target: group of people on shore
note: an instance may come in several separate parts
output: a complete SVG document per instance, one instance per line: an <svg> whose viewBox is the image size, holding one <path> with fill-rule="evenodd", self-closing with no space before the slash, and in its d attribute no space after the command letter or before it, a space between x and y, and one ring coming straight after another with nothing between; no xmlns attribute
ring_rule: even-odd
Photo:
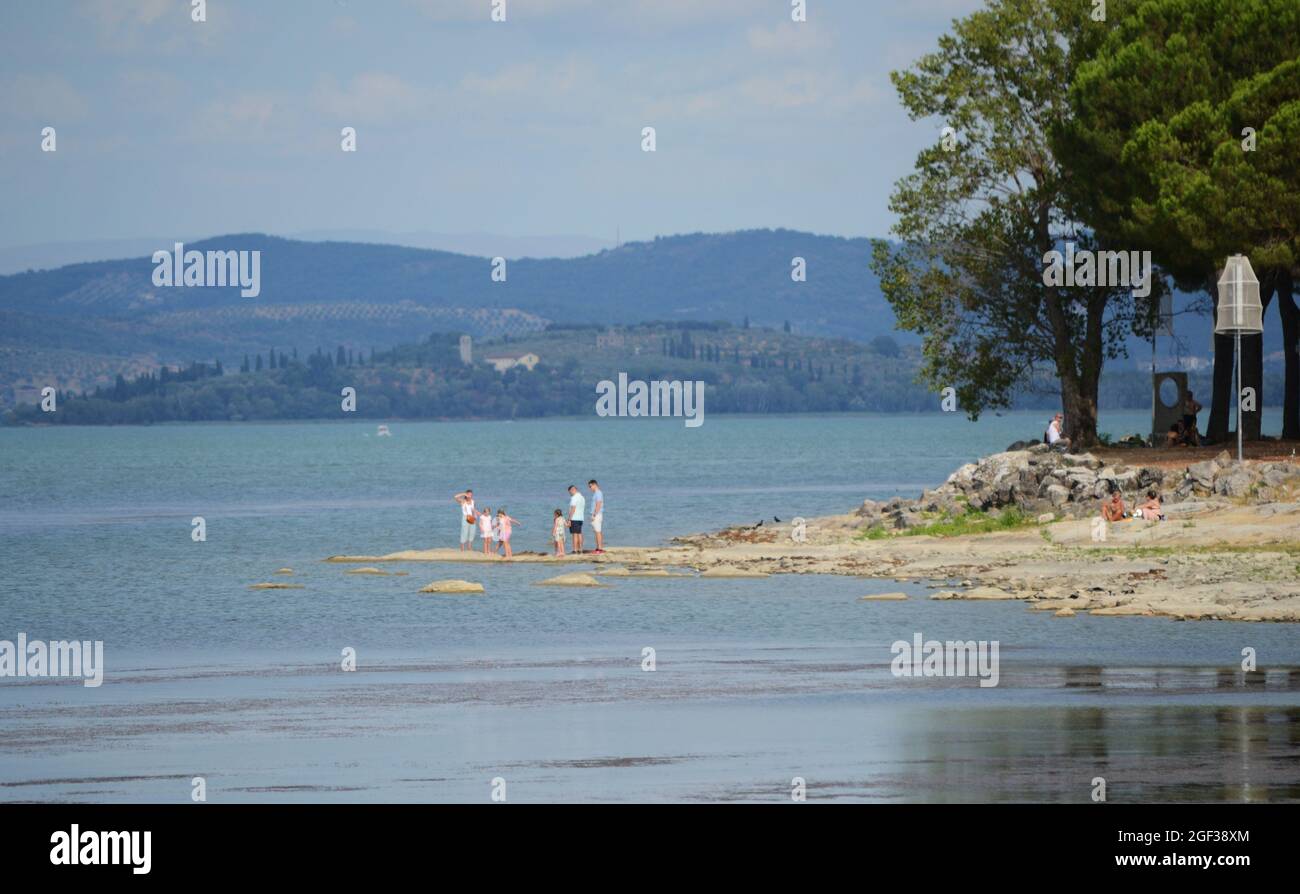
<svg viewBox="0 0 1300 894"><path fill-rule="evenodd" d="M1202 442L1199 434L1197 418L1203 407L1195 398L1192 391L1188 389L1183 406L1183 415L1166 433L1166 446L1171 447L1183 446L1200 447ZM1044 433L1043 442L1053 449L1067 452L1071 445L1070 439L1064 435L1064 423L1063 414L1058 412L1051 419Z"/></svg>
<svg viewBox="0 0 1300 894"><path fill-rule="evenodd" d="M490 507L476 507L472 488L452 496L460 509L460 551L472 551L475 534L481 534L484 555L497 555L507 560L514 556L510 540L515 526L523 527L523 523L509 515L504 508L498 508L495 517ZM567 510L555 508L550 535L556 557L566 556L565 543L566 532L572 539L572 553L584 554L584 529L587 499L575 484L568 487L569 500ZM590 522L595 538L594 554L604 554L603 529L604 497L597 480L592 479L586 484L592 495Z"/></svg>
<svg viewBox="0 0 1300 894"><path fill-rule="evenodd" d="M1117 487L1111 493L1108 499L1103 500L1101 507L1101 518L1108 522L1116 522L1131 518L1139 518L1149 521L1165 521L1161 498L1155 490L1147 490L1146 501L1136 504L1130 512L1125 504L1121 491Z"/></svg>
<svg viewBox="0 0 1300 894"><path fill-rule="evenodd" d="M1131 518L1152 521L1163 521L1165 517L1160 496L1155 490L1148 490L1144 501L1135 504L1131 510L1126 506L1122 494L1117 487L1101 502L1100 517L1107 522L1116 522ZM1202 408L1189 389L1184 407L1184 415L1169 432L1168 446L1200 446L1200 441L1196 421L1197 415ZM1064 451L1070 448L1070 440L1063 435L1063 414L1058 412L1051 419L1044 434L1044 442L1053 449Z"/></svg>

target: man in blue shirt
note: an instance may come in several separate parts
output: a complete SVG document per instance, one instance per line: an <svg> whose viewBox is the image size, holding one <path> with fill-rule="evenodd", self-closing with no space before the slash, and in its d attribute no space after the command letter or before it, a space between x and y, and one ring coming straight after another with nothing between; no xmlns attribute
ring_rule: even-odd
<svg viewBox="0 0 1300 894"><path fill-rule="evenodd" d="M596 480L592 479L588 483L589 488L593 493L593 505L591 517L591 526L596 538L596 548L593 553L604 554L603 541L603 513L604 505L603 494Z"/></svg>

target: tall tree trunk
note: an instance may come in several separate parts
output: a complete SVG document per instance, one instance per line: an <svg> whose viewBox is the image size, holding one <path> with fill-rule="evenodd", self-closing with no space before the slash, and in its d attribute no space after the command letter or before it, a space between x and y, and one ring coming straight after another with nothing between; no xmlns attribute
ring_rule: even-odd
<svg viewBox="0 0 1300 894"><path fill-rule="evenodd" d="M1065 419L1065 434L1069 437L1072 447L1091 447L1097 443L1097 411L1095 394L1090 398L1084 385L1073 370L1058 368L1062 409Z"/></svg>
<svg viewBox="0 0 1300 894"><path fill-rule="evenodd" d="M1263 390L1263 336L1259 335L1243 335L1241 339L1241 380L1239 387L1243 389L1250 388L1254 395L1255 409L1244 412L1238 424L1242 427L1244 440L1257 441L1261 438L1262 426L1262 411L1265 396ZM1270 270L1265 273L1260 282L1260 298L1265 313L1276 289L1278 271Z"/></svg>
<svg viewBox="0 0 1300 894"><path fill-rule="evenodd" d="M1300 440L1300 311L1293 301L1293 281L1290 271L1284 271L1278 278L1278 303L1282 324L1285 367L1285 383L1283 403L1283 425L1282 438L1289 440Z"/></svg>
<svg viewBox="0 0 1300 894"><path fill-rule="evenodd" d="M1070 337L1070 325L1061 296L1053 289L1049 289L1045 298L1045 307L1053 339L1053 358L1060 385L1060 392L1065 425L1064 434L1070 439L1072 447L1091 447L1097 443L1097 427L1095 389L1090 400L1088 390L1080 375L1076 349Z"/></svg>
<svg viewBox="0 0 1300 894"><path fill-rule="evenodd" d="M1244 410L1238 423L1245 441L1256 441L1260 439L1261 429L1263 392L1262 385L1263 374L1262 335L1242 335L1241 340L1241 380L1238 386L1243 390L1250 389L1254 396L1255 410Z"/></svg>
<svg viewBox="0 0 1300 894"><path fill-rule="evenodd" d="M1213 385L1210 414L1206 432L1206 439L1213 443L1222 443L1228 439L1229 416L1235 404L1232 400L1235 367L1234 340L1233 336L1215 334L1214 340Z"/></svg>

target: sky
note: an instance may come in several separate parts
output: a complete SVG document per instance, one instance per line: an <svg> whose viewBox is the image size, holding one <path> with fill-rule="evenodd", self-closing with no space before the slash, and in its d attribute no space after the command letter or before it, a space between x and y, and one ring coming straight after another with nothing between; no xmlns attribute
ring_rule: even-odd
<svg viewBox="0 0 1300 894"><path fill-rule="evenodd" d="M645 239L668 234L777 226L843 236L886 236L892 221L887 205L892 183L910 170L917 151L938 139L940 122L909 122L888 78L932 48L953 19L981 7L979 0L807 0L807 22L791 22L791 0L505 0L506 22L491 22L492 0L207 0L205 22L192 21L192 0L6 0L0 7L0 190L8 213L0 217L0 248L63 241L342 230ZM642 152L642 127L656 128L656 152ZM341 151L343 127L355 127L357 152ZM44 127L55 127L56 152L41 151Z"/></svg>

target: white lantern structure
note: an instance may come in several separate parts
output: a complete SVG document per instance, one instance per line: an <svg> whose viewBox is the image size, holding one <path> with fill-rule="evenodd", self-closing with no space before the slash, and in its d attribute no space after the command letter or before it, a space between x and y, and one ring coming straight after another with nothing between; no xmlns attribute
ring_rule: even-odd
<svg viewBox="0 0 1300 894"><path fill-rule="evenodd" d="M1215 334L1234 334L1236 361L1238 454L1239 463L1243 458L1242 385L1241 362L1241 335L1261 335L1263 310L1260 295L1259 282L1246 256L1237 254L1228 258L1218 282L1218 302L1216 312Z"/></svg>

